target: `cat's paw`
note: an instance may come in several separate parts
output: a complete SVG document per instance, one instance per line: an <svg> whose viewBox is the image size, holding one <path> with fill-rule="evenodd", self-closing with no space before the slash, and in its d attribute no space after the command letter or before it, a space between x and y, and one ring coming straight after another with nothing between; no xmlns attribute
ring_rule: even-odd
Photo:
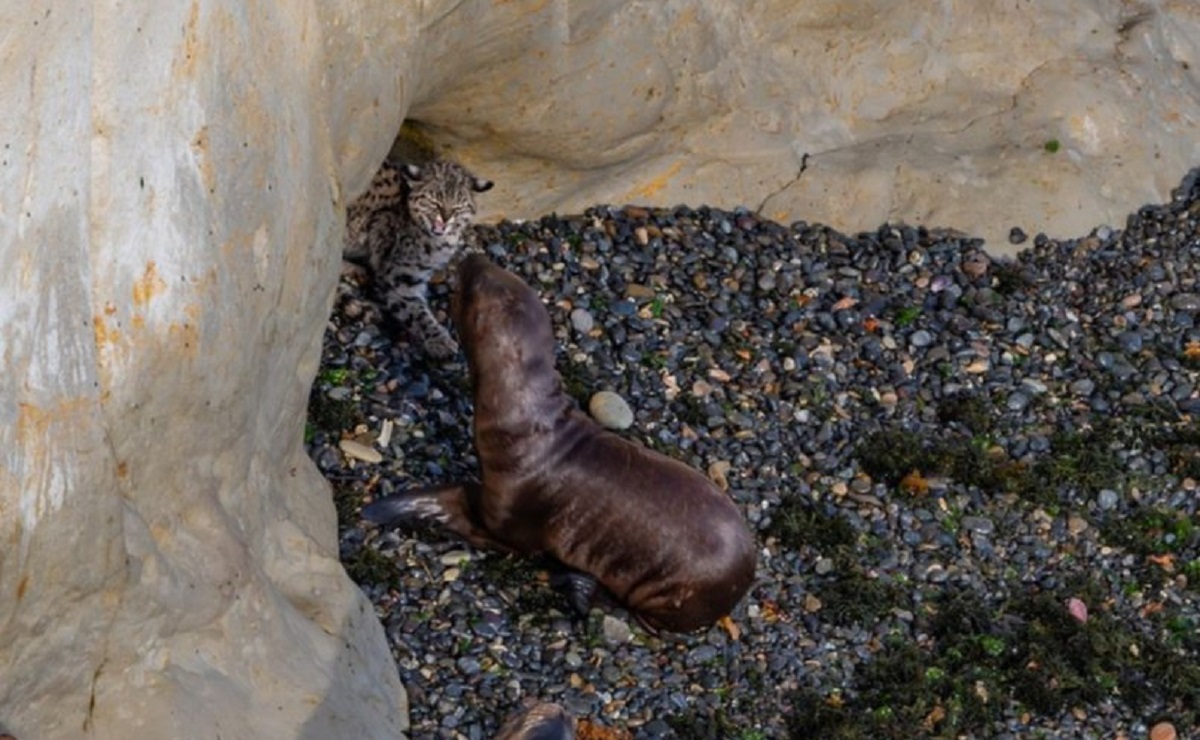
<svg viewBox="0 0 1200 740"><path fill-rule="evenodd" d="M440 335L425 340L423 344L423 349L425 353L433 359L444 360L452 358L458 354L459 350L459 346L457 342L448 335Z"/></svg>

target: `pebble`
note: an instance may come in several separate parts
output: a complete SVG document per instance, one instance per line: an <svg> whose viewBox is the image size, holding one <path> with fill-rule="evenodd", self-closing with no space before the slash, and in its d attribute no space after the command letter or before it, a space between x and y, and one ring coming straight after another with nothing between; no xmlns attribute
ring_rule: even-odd
<svg viewBox="0 0 1200 740"><path fill-rule="evenodd" d="M1120 500L1119 494L1115 490L1109 489L1103 489L1098 492L1097 503L1101 510L1105 511L1109 511L1116 508Z"/></svg>
<svg viewBox="0 0 1200 740"><path fill-rule="evenodd" d="M589 402L589 412L597 423L607 428L621 430L629 428L634 423L634 415L627 402L619 395L610 391L599 391L592 396Z"/></svg>
<svg viewBox="0 0 1200 740"><path fill-rule="evenodd" d="M971 516L964 516L961 521L962 526L966 529L975 533L985 535L991 535L995 530L994 522L990 519L985 517Z"/></svg>
<svg viewBox="0 0 1200 740"><path fill-rule="evenodd" d="M604 614L602 621L601 629L605 640L609 645L620 645L629 641L632 637L632 630L626 622L610 614Z"/></svg>
<svg viewBox="0 0 1200 740"><path fill-rule="evenodd" d="M627 297L640 300L650 299L655 297L656 293L654 289L650 287L634 283L626 284L625 293Z"/></svg>
<svg viewBox="0 0 1200 740"><path fill-rule="evenodd" d="M570 320L573 327L576 331L582 334L586 334L592 331L595 325L594 317L588 310L581 308L574 308L570 314Z"/></svg>
<svg viewBox="0 0 1200 740"><path fill-rule="evenodd" d="M337 445L347 457L370 464L377 464L383 461L382 454L378 451L371 447L351 439L343 439Z"/></svg>
<svg viewBox="0 0 1200 740"><path fill-rule="evenodd" d="M1019 392L1012 392L1006 400L1006 405L1009 410L1016 412L1021 412L1027 407L1030 401L1029 397L1025 393Z"/></svg>
<svg viewBox="0 0 1200 740"><path fill-rule="evenodd" d="M962 261L962 271L973 279L978 279L984 276L988 271L990 264L989 258L983 253L977 252Z"/></svg>
<svg viewBox="0 0 1200 740"><path fill-rule="evenodd" d="M1176 740L1177 736L1177 731L1173 724L1169 722L1159 722L1151 728L1149 735L1149 740Z"/></svg>
<svg viewBox="0 0 1200 740"><path fill-rule="evenodd" d="M1200 294L1187 292L1188 293L1178 293L1172 296L1169 300L1169 305L1175 310L1195 313L1200 311Z"/></svg>

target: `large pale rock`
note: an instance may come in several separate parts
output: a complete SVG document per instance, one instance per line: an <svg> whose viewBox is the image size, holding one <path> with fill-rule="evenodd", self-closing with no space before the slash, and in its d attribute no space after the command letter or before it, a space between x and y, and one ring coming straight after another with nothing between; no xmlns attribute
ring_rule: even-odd
<svg viewBox="0 0 1200 740"><path fill-rule="evenodd" d="M325 3L212 1L203 3L3 3L0 7L0 83L6 110L0 121L0 601L0 728L23 738L396 738L407 725L404 693L374 610L340 567L330 492L301 448L303 418L336 276L344 191L365 184L399 124L409 91L397 71L418 30L389 2Z"/></svg>
<svg viewBox="0 0 1200 740"><path fill-rule="evenodd" d="M852 232L892 221L956 228L986 237L993 248L1006 248L1009 227L1075 237L1104 222L1120 227L1125 214L1147 202L1162 200L1200 156L1200 3L1073 0L1057 3L904 2L645 0L457 2L440 3L453 13L431 27L422 44L432 63L417 84L410 115L447 139L459 156L498 181L486 202L497 214L527 218L550 210L574 211L598 202L748 206L780 220L818 220Z"/></svg>

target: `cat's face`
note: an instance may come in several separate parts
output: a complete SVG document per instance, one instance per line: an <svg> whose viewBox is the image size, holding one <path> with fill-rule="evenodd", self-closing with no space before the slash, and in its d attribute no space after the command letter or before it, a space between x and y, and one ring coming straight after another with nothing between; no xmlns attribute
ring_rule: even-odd
<svg viewBox="0 0 1200 740"><path fill-rule="evenodd" d="M456 247L461 241L463 233L474 217L476 208L473 194L491 189L493 183L489 180L476 177L460 165L452 162L437 161L422 165L407 165L402 169L409 186L408 207L411 218L425 232L439 241Z"/></svg>

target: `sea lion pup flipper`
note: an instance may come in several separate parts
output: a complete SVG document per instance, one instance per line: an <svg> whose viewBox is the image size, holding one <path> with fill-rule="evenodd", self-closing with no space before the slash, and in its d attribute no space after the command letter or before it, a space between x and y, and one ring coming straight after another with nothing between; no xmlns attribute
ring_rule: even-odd
<svg viewBox="0 0 1200 740"><path fill-rule="evenodd" d="M566 596L577 617L586 617L590 610L594 599L599 589L599 582L594 576L571 568L560 563L550 578L550 584L553 588Z"/></svg>
<svg viewBox="0 0 1200 740"><path fill-rule="evenodd" d="M510 718L492 740L573 740L575 736L575 721L560 705L552 703L539 703L535 702Z"/></svg>
<svg viewBox="0 0 1200 740"><path fill-rule="evenodd" d="M403 522L434 521L461 537L475 547L510 552L511 548L496 540L477 524L472 513L481 493L480 484L472 482L459 483L416 489L380 499L362 508L361 515L365 520L381 526L392 526Z"/></svg>

